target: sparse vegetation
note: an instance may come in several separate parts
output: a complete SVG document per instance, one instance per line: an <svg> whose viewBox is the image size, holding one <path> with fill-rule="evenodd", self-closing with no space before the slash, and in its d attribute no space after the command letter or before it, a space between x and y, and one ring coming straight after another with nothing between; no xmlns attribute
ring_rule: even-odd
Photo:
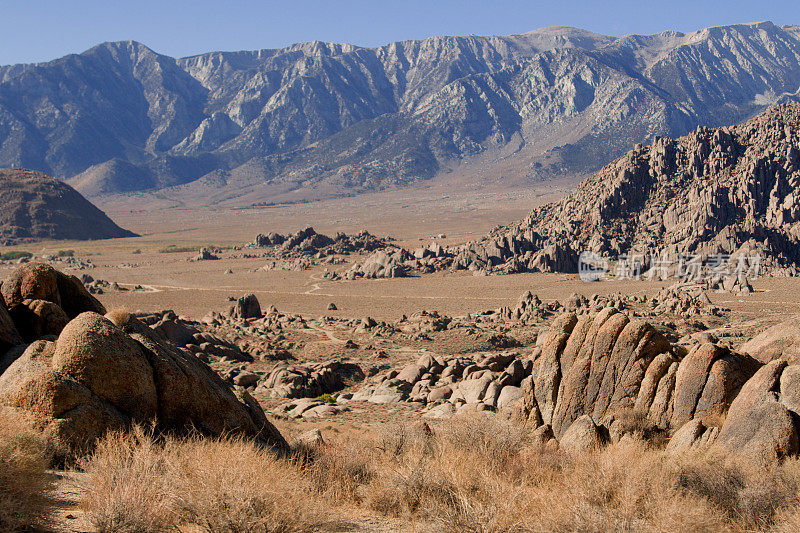
<svg viewBox="0 0 800 533"><path fill-rule="evenodd" d="M29 258L33 257L33 254L29 252L20 250L12 250L4 252L0 252L0 260L8 261L11 260L17 260L21 258Z"/></svg>
<svg viewBox="0 0 800 533"><path fill-rule="evenodd" d="M159 253L193 253L198 252L201 247L199 246L185 246L169 245L159 250Z"/></svg>
<svg viewBox="0 0 800 533"><path fill-rule="evenodd" d="M179 246L179 245L170 244L163 248L159 249L159 253L197 253L202 247L211 250L216 250L218 251L230 249L230 246L220 246L212 244L200 245Z"/></svg>
<svg viewBox="0 0 800 533"><path fill-rule="evenodd" d="M42 527L50 501L52 489L52 478L45 472L50 460L50 455L41 434L30 429L21 416L7 409L0 409L0 531L26 531Z"/></svg>
<svg viewBox="0 0 800 533"><path fill-rule="evenodd" d="M317 400L321 401L328 404L335 404L337 399L330 394L328 392L317 397Z"/></svg>
<svg viewBox="0 0 800 533"><path fill-rule="evenodd" d="M75 251L71 249L67 249L69 250L61 250L57 251L54 255L54 257L61 258L70 257L74 257L75 253Z"/></svg>
<svg viewBox="0 0 800 533"><path fill-rule="evenodd" d="M182 439L168 437L159 441L139 427L130 433L112 433L100 442L95 452L83 465L87 473L83 504L93 525L100 531L128 532L173 530L175 525L195 525L205 531L224 532L282 532L307 531L333 518L331 510L322 506L309 480L289 460L276 458L273 453L240 440L208 439L197 437Z"/></svg>
<svg viewBox="0 0 800 533"><path fill-rule="evenodd" d="M525 429L488 415L456 418L432 430L425 425L391 428L382 439L297 447L289 459L282 459L241 440L167 439L158 442L141 430L107 436L84 466L88 474L84 504L95 526L102 531L158 531L172 526L193 524L207 531L304 531L353 512L353 505L382 517L434 524L446 531L629 531L656 530L793 531L800 522L800 461L792 460L770 471L750 470L716 454L672 456L636 437L587 454L571 456L530 444Z"/></svg>

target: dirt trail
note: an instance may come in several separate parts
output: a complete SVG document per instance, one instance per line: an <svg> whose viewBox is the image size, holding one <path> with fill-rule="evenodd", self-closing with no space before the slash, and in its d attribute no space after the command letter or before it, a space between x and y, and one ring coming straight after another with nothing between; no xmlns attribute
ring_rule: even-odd
<svg viewBox="0 0 800 533"><path fill-rule="evenodd" d="M82 493L80 481L86 475L80 472L55 470L50 472L54 479L54 489L53 506L51 512L51 518L48 522L48 531L59 532L91 532L95 531L79 504Z"/></svg>

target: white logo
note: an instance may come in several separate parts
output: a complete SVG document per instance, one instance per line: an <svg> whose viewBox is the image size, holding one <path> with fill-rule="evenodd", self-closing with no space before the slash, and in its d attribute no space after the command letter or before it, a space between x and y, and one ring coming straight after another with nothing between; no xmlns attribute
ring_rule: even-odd
<svg viewBox="0 0 800 533"><path fill-rule="evenodd" d="M578 267L580 279L585 282L592 282L601 280L605 278L607 274L609 266L608 260L591 251L583 251L579 257L579 263Z"/></svg>

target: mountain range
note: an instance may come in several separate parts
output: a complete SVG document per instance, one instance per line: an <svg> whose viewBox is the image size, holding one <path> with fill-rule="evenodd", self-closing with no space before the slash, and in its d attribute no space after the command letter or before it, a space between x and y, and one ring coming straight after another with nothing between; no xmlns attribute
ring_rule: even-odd
<svg viewBox="0 0 800 533"><path fill-rule="evenodd" d="M723 126L742 122L778 102L800 99L800 26L781 26L766 22L709 28L691 33L665 32L658 35L613 37L567 27L545 28L521 35L442 37L392 43L376 48L313 41L275 50L209 53L178 59L162 55L135 41L103 43L85 52L44 63L0 67L0 167L24 167L52 174L89 196L167 189L223 192L226 198L244 198L251 203L326 197L409 185L436 176L453 164L482 157L486 166L515 157L518 180L532 182L561 175L586 176L634 145L661 136L678 137L700 126Z"/></svg>

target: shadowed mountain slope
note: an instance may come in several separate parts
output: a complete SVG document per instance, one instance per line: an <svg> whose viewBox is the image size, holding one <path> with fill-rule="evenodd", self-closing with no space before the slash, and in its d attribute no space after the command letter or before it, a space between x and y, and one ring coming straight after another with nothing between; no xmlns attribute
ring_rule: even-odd
<svg viewBox="0 0 800 533"><path fill-rule="evenodd" d="M18 169L0 169L0 242L7 244L23 241L46 239L74 239L78 240L99 239L135 236L135 234L119 227L100 210L68 185L40 172Z"/></svg>

